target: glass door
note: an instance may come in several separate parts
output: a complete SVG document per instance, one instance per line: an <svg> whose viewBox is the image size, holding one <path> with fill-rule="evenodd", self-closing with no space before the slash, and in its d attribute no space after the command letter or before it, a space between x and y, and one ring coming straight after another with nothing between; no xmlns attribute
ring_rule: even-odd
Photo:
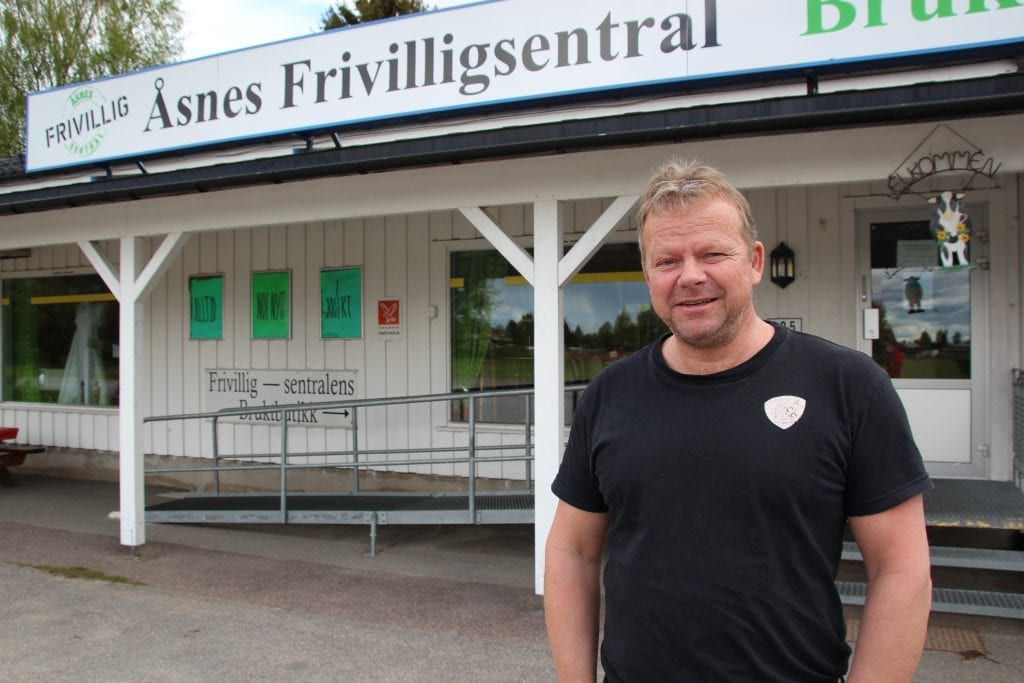
<svg viewBox="0 0 1024 683"><path fill-rule="evenodd" d="M941 251L952 233L934 225L927 209L913 212L869 212L860 216L862 347L889 374L906 407L916 439L932 476L985 476L984 439L976 418L981 414L976 403L984 394L985 364L984 346L977 333L986 328L978 321L984 312L984 272L971 261L980 257L978 246L963 223L955 238L963 247L952 261Z"/></svg>

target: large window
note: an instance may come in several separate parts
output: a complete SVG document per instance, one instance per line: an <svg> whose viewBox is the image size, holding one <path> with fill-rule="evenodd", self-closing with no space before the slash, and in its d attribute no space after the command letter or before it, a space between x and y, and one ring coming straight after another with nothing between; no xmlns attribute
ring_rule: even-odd
<svg viewBox="0 0 1024 683"><path fill-rule="evenodd" d="M895 379L971 379L971 271L969 267L942 268L939 264L939 250L927 220L871 223L870 242L872 305L879 310L880 337L872 342L872 357Z"/></svg>
<svg viewBox="0 0 1024 683"><path fill-rule="evenodd" d="M110 406L118 404L118 363L117 352L119 316L117 303L97 275L40 278L15 278L3 280L2 346L3 350L3 400L14 401Z"/></svg>
<svg viewBox="0 0 1024 683"><path fill-rule="evenodd" d="M452 391L472 391L533 386L533 290L496 251L452 252L450 285L452 357ZM605 366L651 342L667 330L650 307L648 291L641 272L638 247L633 243L604 245L565 289L565 383L583 385ZM492 402L480 418L497 422L522 420L523 402L511 400Z"/></svg>

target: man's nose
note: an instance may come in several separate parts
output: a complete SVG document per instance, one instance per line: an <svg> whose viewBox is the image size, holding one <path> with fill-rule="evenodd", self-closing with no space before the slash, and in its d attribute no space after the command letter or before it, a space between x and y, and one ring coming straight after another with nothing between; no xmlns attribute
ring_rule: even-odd
<svg viewBox="0 0 1024 683"><path fill-rule="evenodd" d="M677 285L683 287L688 287L703 283L706 279L706 273L703 264L697 259L685 259L680 263L677 274Z"/></svg>

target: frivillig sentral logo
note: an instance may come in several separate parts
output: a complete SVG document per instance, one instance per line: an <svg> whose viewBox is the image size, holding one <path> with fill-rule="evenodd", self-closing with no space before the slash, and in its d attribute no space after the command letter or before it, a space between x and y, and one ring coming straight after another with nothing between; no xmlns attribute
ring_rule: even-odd
<svg viewBox="0 0 1024 683"><path fill-rule="evenodd" d="M96 86L86 85L73 90L64 104L59 121L45 129L46 143L47 149L60 144L70 153L76 156L87 157L95 152L100 148L110 129L111 124L127 116L129 110L127 97L123 95L113 100L108 100Z"/></svg>

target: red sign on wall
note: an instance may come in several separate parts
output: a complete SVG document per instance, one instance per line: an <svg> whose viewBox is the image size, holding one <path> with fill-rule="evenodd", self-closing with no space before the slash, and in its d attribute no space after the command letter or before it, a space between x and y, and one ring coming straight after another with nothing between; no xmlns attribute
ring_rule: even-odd
<svg viewBox="0 0 1024 683"><path fill-rule="evenodd" d="M377 324L378 337L386 341L395 341L401 338L401 327L400 300L394 299L388 299L386 300L378 300L377 315Z"/></svg>
<svg viewBox="0 0 1024 683"><path fill-rule="evenodd" d="M378 300L378 326L396 326L400 325L400 300Z"/></svg>

